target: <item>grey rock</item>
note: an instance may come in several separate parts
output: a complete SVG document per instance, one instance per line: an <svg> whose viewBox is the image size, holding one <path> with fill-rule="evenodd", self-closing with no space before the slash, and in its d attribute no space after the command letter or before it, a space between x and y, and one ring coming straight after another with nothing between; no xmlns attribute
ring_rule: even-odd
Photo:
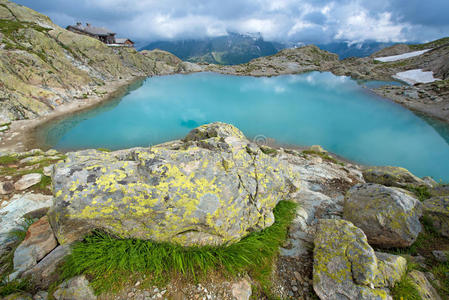
<svg viewBox="0 0 449 300"><path fill-rule="evenodd" d="M15 189L14 190L14 185L12 181L6 181L4 182L0 182L0 194L3 195L11 194Z"/></svg>
<svg viewBox="0 0 449 300"><path fill-rule="evenodd" d="M413 89L408 89L409 90L405 90L403 93L404 96L412 99L419 99L419 95L417 90Z"/></svg>
<svg viewBox="0 0 449 300"><path fill-rule="evenodd" d="M54 236L52 229L49 224L47 216L45 216L30 226L27 232L24 240L17 248L14 253L14 272L10 275L10 279L15 279L24 272L30 269L36 265L38 261L42 259L57 246L57 242Z"/></svg>
<svg viewBox="0 0 449 300"><path fill-rule="evenodd" d="M419 220L422 214L422 203L407 191L393 187L387 187L377 184L358 184L351 188L346 195L344 206L343 218L350 221L363 230L371 244L381 247L408 247L415 241L421 229L421 224Z"/></svg>
<svg viewBox="0 0 449 300"><path fill-rule="evenodd" d="M440 196L438 197L434 197L424 201L423 205L424 209L424 214L432 223L435 229L442 235L449 238L449 196Z"/></svg>
<svg viewBox="0 0 449 300"><path fill-rule="evenodd" d="M9 295L1 299L4 300L33 300L32 295L28 293L22 292L18 292Z"/></svg>
<svg viewBox="0 0 449 300"><path fill-rule="evenodd" d="M48 298L48 292L46 291L41 291L37 292L33 297L33 300L47 300Z"/></svg>
<svg viewBox="0 0 449 300"><path fill-rule="evenodd" d="M381 286L389 281L379 277L383 272L379 272L376 255L374 251L368 243L366 237L362 231L351 223L344 220L320 219L317 225L317 232L314 241L313 274L313 287L320 299L392 299L385 290L378 288L374 288L374 286Z"/></svg>
<svg viewBox="0 0 449 300"><path fill-rule="evenodd" d="M55 272L59 265L63 262L65 257L70 254L70 245L61 245L57 247L46 256L36 265L32 268L22 274L22 277L30 277L33 283L38 287L43 289L47 289L51 283L57 279L57 274Z"/></svg>
<svg viewBox="0 0 449 300"><path fill-rule="evenodd" d="M409 185L414 185L418 186L423 185L427 185L425 181L414 175L404 168L391 166L372 166L366 167L363 171L363 177L367 183L374 183L381 184L386 186L405 187Z"/></svg>
<svg viewBox="0 0 449 300"><path fill-rule="evenodd" d="M22 229L25 223L23 216L31 212L41 209L49 208L53 202L53 197L46 195L30 193L28 193L21 195L17 194L12 197L9 201L5 201L0 205L0 253L4 252L5 245L15 241L9 232Z"/></svg>
<svg viewBox="0 0 449 300"><path fill-rule="evenodd" d="M42 174L38 173L33 173L29 174L23 175L21 179L14 184L15 189L19 191L25 190L26 189L40 182L42 178Z"/></svg>
<svg viewBox="0 0 449 300"><path fill-rule="evenodd" d="M233 296L237 300L247 300L251 297L252 291L251 285L249 281L247 279L243 278L237 282L233 283L231 287L231 292Z"/></svg>
<svg viewBox="0 0 449 300"><path fill-rule="evenodd" d="M59 285L57 289L53 294L54 298L57 300L81 300L79 299L88 300L96 300L97 298L84 275L82 276L78 276L70 279L66 281Z"/></svg>
<svg viewBox="0 0 449 300"><path fill-rule="evenodd" d="M436 260L440 262L444 263L449 261L449 251L433 250L432 253Z"/></svg>
<svg viewBox="0 0 449 300"><path fill-rule="evenodd" d="M441 298L435 289L429 282L426 277L422 272L415 270L413 270L407 275L416 286L420 296L421 296L421 299L426 300L441 300Z"/></svg>
<svg viewBox="0 0 449 300"><path fill-rule="evenodd" d="M51 223L59 242L63 244L79 240L94 229L101 229L120 236L173 242L184 245L201 244L220 244L237 241L251 231L258 231L274 223L273 209L279 201L286 199L299 188L299 177L292 170L287 162L263 153L257 145L251 142L234 126L222 123L213 123L196 128L181 141L175 141L148 148L137 148L108 153L92 150L69 153L67 161L56 164L52 177L56 202L49 212Z"/></svg>

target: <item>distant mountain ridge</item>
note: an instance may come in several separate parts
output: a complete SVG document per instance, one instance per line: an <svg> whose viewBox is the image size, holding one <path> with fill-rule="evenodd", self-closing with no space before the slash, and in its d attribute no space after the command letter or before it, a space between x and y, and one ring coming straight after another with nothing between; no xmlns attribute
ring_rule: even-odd
<svg viewBox="0 0 449 300"><path fill-rule="evenodd" d="M264 41L260 35L248 34L229 33L229 35L210 38L173 41L158 41L150 43L140 50L149 50L158 49L167 51L175 55L184 61L197 62L204 62L218 64L229 65L245 63L257 57L272 55L285 48L285 45L277 42L270 42Z"/></svg>
<svg viewBox="0 0 449 300"><path fill-rule="evenodd" d="M158 49L170 52L183 60L198 63L202 62L225 65L233 65L246 63L255 58L272 55L283 49L301 47L310 44L301 42L295 43L285 43L269 41L265 41L260 34L249 34L229 33L229 35L202 39L177 40L173 41L158 41L152 42L142 47L141 50L149 50ZM316 44L319 48L339 55L340 60L350 57L366 57L384 48L392 46L395 43L384 43L372 41L368 41L359 43L352 43L343 41L324 44Z"/></svg>

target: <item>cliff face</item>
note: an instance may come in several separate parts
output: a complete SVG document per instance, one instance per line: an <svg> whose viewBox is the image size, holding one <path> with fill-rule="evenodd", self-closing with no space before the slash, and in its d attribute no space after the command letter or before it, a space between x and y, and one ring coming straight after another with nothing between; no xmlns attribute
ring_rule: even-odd
<svg viewBox="0 0 449 300"><path fill-rule="evenodd" d="M71 101L75 98L81 98L101 93L98 89L110 81L123 80L129 80L137 76L146 76L171 73L183 70L183 63L173 55L158 50L141 53L132 48L110 47L95 39L70 32L54 24L49 18L30 9L5 0L0 0L0 124L19 119L33 118L51 111L57 106Z"/></svg>

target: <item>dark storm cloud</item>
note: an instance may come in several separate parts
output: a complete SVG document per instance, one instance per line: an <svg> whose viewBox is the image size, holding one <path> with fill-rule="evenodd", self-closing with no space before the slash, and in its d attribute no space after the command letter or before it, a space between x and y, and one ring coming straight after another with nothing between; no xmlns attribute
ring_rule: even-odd
<svg viewBox="0 0 449 300"><path fill-rule="evenodd" d="M32 8L51 17L53 21L62 26L80 21L108 27L120 35L142 40L189 38L223 35L228 31L245 32L261 32L265 39L287 41L325 42L334 40L361 41L365 40L392 41L421 41L434 39L449 35L449 0L428 0L424 1L414 0L336 0L332 1L316 0L179 0L85 0L72 1L64 0L17 0L16 2Z"/></svg>

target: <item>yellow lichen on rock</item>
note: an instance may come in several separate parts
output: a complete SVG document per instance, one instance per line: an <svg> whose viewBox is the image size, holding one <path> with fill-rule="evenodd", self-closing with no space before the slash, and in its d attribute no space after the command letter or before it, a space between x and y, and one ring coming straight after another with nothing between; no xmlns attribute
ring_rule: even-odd
<svg viewBox="0 0 449 300"><path fill-rule="evenodd" d="M148 148L138 148L107 153L94 150L87 150L69 154L65 163L56 165L53 177L53 183L56 202L49 214L58 239L69 242L79 239L94 229L101 229L118 236L176 242L182 244L219 244L235 242L252 231L262 229L274 223L273 209L280 200L287 199L299 186L298 177L292 171L287 163L263 153L258 146L248 141L240 131L231 125L220 123L213 123L194 130L182 141L176 141ZM228 161L225 167L223 160Z"/></svg>

